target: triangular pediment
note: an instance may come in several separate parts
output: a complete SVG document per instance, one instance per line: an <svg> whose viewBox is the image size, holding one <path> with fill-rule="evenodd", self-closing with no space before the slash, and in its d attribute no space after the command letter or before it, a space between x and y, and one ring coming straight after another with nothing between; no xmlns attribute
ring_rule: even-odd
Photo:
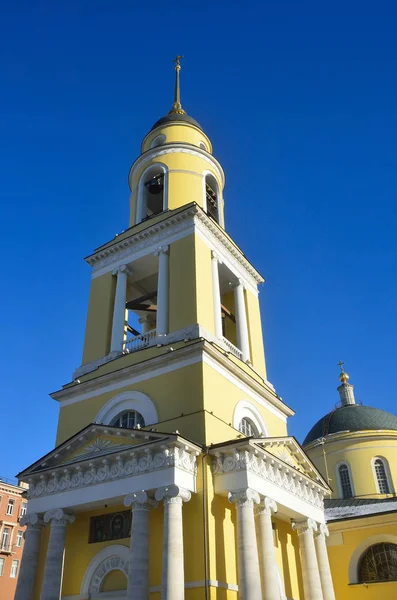
<svg viewBox="0 0 397 600"><path fill-rule="evenodd" d="M116 427L91 424L63 443L19 474L18 477L22 479L28 476L59 467L76 464L88 460L93 460L97 458L103 458L140 447L170 441L177 437L173 434L162 434L145 430L120 428Z"/></svg>
<svg viewBox="0 0 397 600"><path fill-rule="evenodd" d="M274 438L263 438L251 440L251 441L282 461L311 479L322 483L328 487L321 475L302 449L295 438L290 436Z"/></svg>

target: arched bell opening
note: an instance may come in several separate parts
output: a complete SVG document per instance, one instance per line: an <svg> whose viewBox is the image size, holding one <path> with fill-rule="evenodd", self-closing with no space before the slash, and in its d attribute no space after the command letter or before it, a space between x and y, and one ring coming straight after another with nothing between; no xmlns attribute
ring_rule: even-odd
<svg viewBox="0 0 397 600"><path fill-rule="evenodd" d="M136 222L137 224L163 212L167 207L167 173L164 165L153 165L144 172L139 183Z"/></svg>
<svg viewBox="0 0 397 600"><path fill-rule="evenodd" d="M220 224L220 199L219 186L215 177L212 174L208 173L205 176L205 201L204 205L207 215L211 217L216 223Z"/></svg>

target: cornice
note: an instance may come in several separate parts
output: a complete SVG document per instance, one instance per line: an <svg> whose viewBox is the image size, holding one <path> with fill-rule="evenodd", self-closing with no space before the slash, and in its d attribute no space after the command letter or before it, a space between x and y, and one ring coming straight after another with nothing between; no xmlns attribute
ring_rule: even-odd
<svg viewBox="0 0 397 600"><path fill-rule="evenodd" d="M345 445L344 449L346 449L346 445L350 443L355 444L361 440L370 441L378 441L385 438L397 441L397 430L362 430L360 431L346 431L328 435L322 438L317 438L304 447L304 451L307 452L324 445L330 445L334 443L339 443L343 442Z"/></svg>
<svg viewBox="0 0 397 600"><path fill-rule="evenodd" d="M183 210L169 216L160 221L145 228L122 239L100 249L85 259L88 264L94 269L93 276L112 270L116 262L121 261L135 253L146 248L150 249L155 243L160 245L172 237L185 232L192 226L192 233L196 229L208 238L209 243L213 245L215 250L220 249L227 252L232 261L241 270L240 274L247 279L249 284L254 287L264 282L263 278L247 259L239 248L213 220L209 218L197 204L192 204Z"/></svg>
<svg viewBox="0 0 397 600"><path fill-rule="evenodd" d="M196 146L185 143L172 143L172 144L156 147L147 151L136 159L130 169L128 177L129 185L131 191L131 180L133 172L134 171L145 166L148 162L161 156L177 153L187 154L199 157L212 166L216 171L219 178L222 183L223 188L225 184L225 177L224 172L219 162L210 154L206 151Z"/></svg>

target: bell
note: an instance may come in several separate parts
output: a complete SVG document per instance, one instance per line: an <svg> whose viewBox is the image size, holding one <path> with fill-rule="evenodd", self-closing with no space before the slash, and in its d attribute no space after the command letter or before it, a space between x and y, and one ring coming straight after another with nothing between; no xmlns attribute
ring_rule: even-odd
<svg viewBox="0 0 397 600"><path fill-rule="evenodd" d="M154 176L148 183L148 190L150 194L152 194L156 195L161 193L163 189L163 185L162 178L158 176Z"/></svg>

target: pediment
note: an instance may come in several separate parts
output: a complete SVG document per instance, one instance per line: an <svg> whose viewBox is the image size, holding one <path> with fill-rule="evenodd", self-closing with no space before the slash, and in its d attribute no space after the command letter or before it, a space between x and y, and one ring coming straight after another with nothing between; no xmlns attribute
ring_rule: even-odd
<svg viewBox="0 0 397 600"><path fill-rule="evenodd" d="M256 444L277 458L308 477L318 482L320 481L328 487L325 481L300 446L294 437L286 436L287 437L273 438L263 438L251 440Z"/></svg>
<svg viewBox="0 0 397 600"><path fill-rule="evenodd" d="M115 427L92 424L85 428L23 471L17 477L22 478L62 466L68 466L88 460L94 460L98 458L103 458L140 447L170 440L177 436L170 434L161 434L144 430L133 430Z"/></svg>

